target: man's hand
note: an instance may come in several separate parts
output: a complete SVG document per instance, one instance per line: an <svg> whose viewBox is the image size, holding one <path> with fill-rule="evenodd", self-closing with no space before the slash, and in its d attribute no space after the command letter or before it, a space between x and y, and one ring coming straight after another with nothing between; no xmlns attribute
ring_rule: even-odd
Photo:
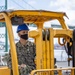
<svg viewBox="0 0 75 75"><path fill-rule="evenodd" d="M19 64L19 69L27 66L25 64L21 64L20 66Z"/></svg>

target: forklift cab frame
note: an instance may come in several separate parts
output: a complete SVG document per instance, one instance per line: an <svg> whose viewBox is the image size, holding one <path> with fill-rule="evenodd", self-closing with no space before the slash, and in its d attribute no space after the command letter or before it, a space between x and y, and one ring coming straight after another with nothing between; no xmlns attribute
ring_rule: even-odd
<svg viewBox="0 0 75 75"><path fill-rule="evenodd" d="M37 71L39 69L54 69L54 47L53 38L55 37L59 38L58 42L59 42L60 45L64 45L66 43L62 44L60 43L60 38L62 37L66 38L66 42L68 37L71 38L72 38L72 35L73 31L69 29L67 25L66 26L65 21L63 17L67 15L63 12L54 12L50 11L38 10L16 10L14 11L4 11L0 12L0 22L5 22L6 24L7 29L9 38L10 45L11 51L12 67L13 71L13 75L19 75L18 68L18 64L16 50L14 39L12 28L12 25L26 23L35 23L37 26L37 30L33 30L29 32L29 36L35 39L36 49L36 67ZM62 29L59 29L59 30L51 28L46 31L47 30L43 28L43 23L47 21L55 20L55 19L59 21L62 27ZM0 75L2 74L3 75L10 75L10 69L6 68L0 68ZM45 32L46 32L49 31L49 42L46 37L47 37L47 35L45 36L46 35L42 33ZM46 55L47 54L43 54L43 51L45 51L45 45L48 44L46 49L47 49L48 54ZM44 39L45 37L46 39L46 40ZM44 55L43 57L41 56ZM44 62L43 60L44 57ZM46 58L47 55L47 59Z"/></svg>

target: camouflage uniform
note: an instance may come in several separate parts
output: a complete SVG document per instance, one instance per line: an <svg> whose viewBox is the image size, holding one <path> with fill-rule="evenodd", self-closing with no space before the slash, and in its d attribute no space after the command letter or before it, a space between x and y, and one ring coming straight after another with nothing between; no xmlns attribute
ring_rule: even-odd
<svg viewBox="0 0 75 75"><path fill-rule="evenodd" d="M26 64L26 67L24 67L20 69L19 68L20 75L27 75L33 70L36 68L35 65L34 60L36 55L35 52L35 44L29 41L27 41L25 45L22 45L20 42L16 43L16 49L17 53L18 65L25 64ZM11 61L11 57L9 52L8 61L7 59L7 64L9 68L12 68Z"/></svg>

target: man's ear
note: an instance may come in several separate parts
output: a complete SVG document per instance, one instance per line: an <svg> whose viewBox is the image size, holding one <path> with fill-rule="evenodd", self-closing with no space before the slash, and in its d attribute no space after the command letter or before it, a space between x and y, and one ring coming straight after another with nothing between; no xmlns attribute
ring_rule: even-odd
<svg viewBox="0 0 75 75"><path fill-rule="evenodd" d="M20 33L18 33L19 38L20 37Z"/></svg>

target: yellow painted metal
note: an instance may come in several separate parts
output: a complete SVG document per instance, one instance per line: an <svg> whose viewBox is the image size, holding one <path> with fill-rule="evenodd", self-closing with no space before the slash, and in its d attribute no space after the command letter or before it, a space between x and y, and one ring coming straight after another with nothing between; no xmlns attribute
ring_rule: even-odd
<svg viewBox="0 0 75 75"><path fill-rule="evenodd" d="M51 69L45 69L33 70L30 75L33 75L38 73L38 75L43 75L40 73L48 73L45 75L50 75L50 72L58 71L58 75L64 75L62 73L64 70L69 71L67 70L71 70L71 75L75 75L74 71L75 69L75 67L71 68L63 68ZM52 73L51 75L53 75Z"/></svg>
<svg viewBox="0 0 75 75"><path fill-rule="evenodd" d="M44 59L44 66L45 64L44 69L48 68L46 69L50 69L50 47L49 49L50 44L48 38L47 40L48 34L47 36L48 32L48 29L44 29L45 36L45 40L43 42L44 46L43 44L43 48L44 54L43 53Z"/></svg>
<svg viewBox="0 0 75 75"><path fill-rule="evenodd" d="M47 57L45 56L47 56L46 43L46 38L45 34L46 34L45 30L43 28L42 34L42 38L43 36L42 41L42 65L43 65L42 69L46 69L47 67ZM42 73L42 75L46 75L46 73ZM39 75L39 74L38 73L38 75Z"/></svg>
<svg viewBox="0 0 75 75"><path fill-rule="evenodd" d="M10 69L9 69L5 67L1 67L0 70L0 75L11 75L11 73Z"/></svg>
<svg viewBox="0 0 75 75"><path fill-rule="evenodd" d="M7 13L10 18L16 16L14 15L18 16L23 17L25 22L30 22L34 23L35 20L35 23L48 21L49 20L57 19L64 18L62 17L67 15L63 12L54 12L50 11L38 10L14 10L16 11L7 12ZM0 14L1 20L0 21L4 21L4 17L1 15Z"/></svg>
<svg viewBox="0 0 75 75"><path fill-rule="evenodd" d="M58 73L60 75L62 75L62 70L59 70Z"/></svg>
<svg viewBox="0 0 75 75"><path fill-rule="evenodd" d="M42 32L41 34L42 30L43 29L39 29L39 31L40 35L37 37L36 38L36 65L37 63L36 68L38 69L42 68Z"/></svg>
<svg viewBox="0 0 75 75"><path fill-rule="evenodd" d="M44 30L43 34L44 32L44 40L42 41L43 43L42 49L43 51L43 68L46 69L47 67L47 55L46 42L46 35L45 37L46 31Z"/></svg>
<svg viewBox="0 0 75 75"><path fill-rule="evenodd" d="M46 69L48 67L46 66L47 64L46 61L47 63L46 58L46 52L47 54L46 48L46 44L44 39L42 47L43 53L43 69Z"/></svg>
<svg viewBox="0 0 75 75"><path fill-rule="evenodd" d="M67 29L58 29L60 30L54 29L54 37L58 38L59 37L67 37L65 36L72 38L72 32L74 31Z"/></svg>
<svg viewBox="0 0 75 75"><path fill-rule="evenodd" d="M29 31L29 37L35 38L36 37L39 35L39 31L35 30L31 30L33 31Z"/></svg>
<svg viewBox="0 0 75 75"><path fill-rule="evenodd" d="M69 26L65 24L65 22L64 18L60 18L58 19L63 29L70 29L67 27Z"/></svg>
<svg viewBox="0 0 75 75"><path fill-rule="evenodd" d="M21 15L29 15L27 14L32 15L37 15L42 16L40 15L47 16L52 16L53 18L53 16L57 17L62 17L67 15L63 12L54 12L50 11L38 10L17 10L15 11L9 12L10 16L14 14ZM10 13L11 13L11 14L10 15ZM60 16L58 16L58 15L59 15Z"/></svg>
<svg viewBox="0 0 75 75"><path fill-rule="evenodd" d="M47 54L47 69L48 69L52 68L50 66L50 45L49 41L50 37L48 40L48 36L50 36L48 34L49 30L45 31L47 32L46 35L47 33L46 38L46 42L47 52L46 50Z"/></svg>
<svg viewBox="0 0 75 75"><path fill-rule="evenodd" d="M50 45L48 39L46 45L47 43L47 69L50 69Z"/></svg>
<svg viewBox="0 0 75 75"><path fill-rule="evenodd" d="M37 25L37 29L42 29L43 27L43 22L38 23L40 22L35 23L37 22L34 23Z"/></svg>
<svg viewBox="0 0 75 75"><path fill-rule="evenodd" d="M46 60L47 64L47 69L51 69L51 58L50 60L51 56L50 52L51 54L50 45L51 47L50 42L50 33L49 29L46 29L46 55L47 53L46 57L47 56ZM46 72L46 75L51 75L51 72Z"/></svg>
<svg viewBox="0 0 75 75"><path fill-rule="evenodd" d="M10 44L11 54L12 63L13 75L19 75L18 68L18 64L17 57L15 44L14 39L12 28L12 25L10 20L7 14L3 13L1 14L3 15L5 19L6 25L8 32Z"/></svg>
<svg viewBox="0 0 75 75"><path fill-rule="evenodd" d="M64 38L65 41L64 41L62 45L60 41L60 36L58 39L58 43L62 46L64 46L65 45L67 41L66 40L66 38Z"/></svg>
<svg viewBox="0 0 75 75"><path fill-rule="evenodd" d="M75 69L71 69L71 75L75 75Z"/></svg>
<svg viewBox="0 0 75 75"><path fill-rule="evenodd" d="M36 43L35 41L36 45L36 69L42 69L43 66L42 61L42 27L41 29L39 25L42 23L38 23L39 28L36 30L39 31L39 35L37 36L36 36L35 40L36 38Z"/></svg>
<svg viewBox="0 0 75 75"><path fill-rule="evenodd" d="M50 68L53 69L54 69L54 32L52 28L49 29L50 33L50 39L49 44L50 42L50 48L49 46L50 50ZM53 71L51 74L52 75L54 75Z"/></svg>

